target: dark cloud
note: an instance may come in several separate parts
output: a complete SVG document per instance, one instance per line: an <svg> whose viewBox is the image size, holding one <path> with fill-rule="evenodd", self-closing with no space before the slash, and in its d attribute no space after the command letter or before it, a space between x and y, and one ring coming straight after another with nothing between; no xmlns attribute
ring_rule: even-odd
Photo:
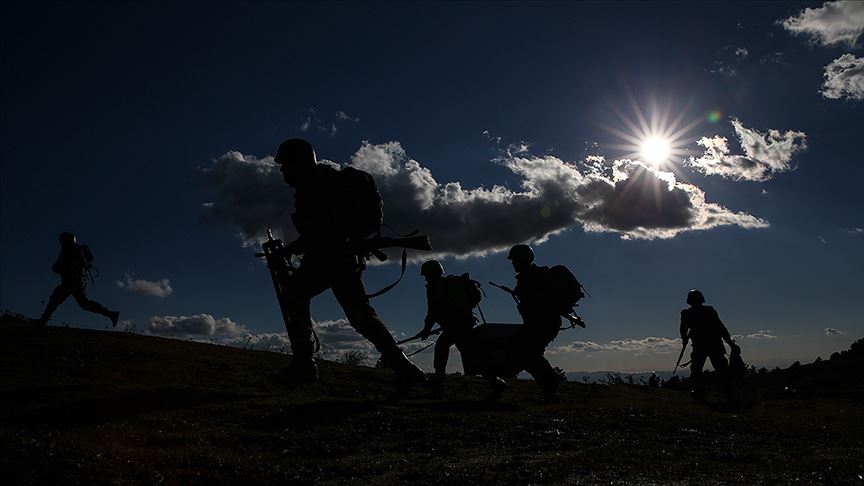
<svg viewBox="0 0 864 486"><path fill-rule="evenodd" d="M676 181L673 174L656 170L637 161L619 160L609 163L596 156L589 166L564 161L554 156L532 156L521 151L519 156L510 151L495 161L522 178L521 189L513 190L502 186L465 188L458 182L438 183L429 169L409 157L397 141L381 144L364 143L350 159L350 165L370 173L374 177L385 202L385 220L396 228L417 229L430 235L436 252L458 256L478 255L501 250L525 241L543 242L551 235L580 225L587 231L619 233L623 238L670 238L683 231L703 230L722 225L736 225L746 228L767 227L766 222L746 213L736 213L716 204L706 202L704 192L696 186ZM263 239L266 227L273 227L284 237L291 239L296 235L289 218L293 208L293 192L284 183L270 156L261 159L236 152L229 152L215 159L212 165L202 170L202 175L217 192L214 201L203 206L204 213L238 227L246 244Z"/></svg>

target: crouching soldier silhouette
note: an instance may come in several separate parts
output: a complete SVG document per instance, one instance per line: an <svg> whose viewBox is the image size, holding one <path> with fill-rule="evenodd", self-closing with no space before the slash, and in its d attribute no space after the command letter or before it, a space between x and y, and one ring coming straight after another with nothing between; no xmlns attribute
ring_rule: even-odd
<svg viewBox="0 0 864 486"><path fill-rule="evenodd" d="M565 379L562 373L553 368L544 355L546 347L556 338L561 328L562 306L556 297L562 292L557 284L554 269L567 269L559 266L551 268L534 264L534 253L530 246L522 244L512 247L507 257L511 262L516 274L517 283L512 292L524 324L513 340L513 351L521 368L529 373L543 390L546 403L560 403L560 398L557 392L559 386Z"/></svg>
<svg viewBox="0 0 864 486"><path fill-rule="evenodd" d="M727 343L735 354L740 355L740 349L731 337L728 330L713 307L704 305L705 298L701 291L694 289L688 292L686 302L691 307L681 310L680 334L683 346L687 345L688 341L692 341L691 361L690 365L691 371L690 376L693 398L698 401L705 401L705 384L703 369L706 359L710 359L712 365L720 380L727 388L727 393L731 393L729 381L729 365L726 358L726 350L723 343Z"/></svg>
<svg viewBox="0 0 864 486"><path fill-rule="evenodd" d="M447 364L451 347L455 345L463 357L472 351L472 347L478 345L471 331L477 322L473 310L481 301L481 294L478 283L470 278L468 274L444 276L444 267L436 260L425 261L421 267L421 275L426 279L427 311L424 328L418 336L423 340L428 339L436 322L440 325L441 331L434 348L434 373L429 383L434 394L442 396ZM484 377L492 386L492 399L496 399L507 386L506 381L485 372Z"/></svg>
<svg viewBox="0 0 864 486"><path fill-rule="evenodd" d="M382 203L373 179L366 173L350 167L339 169L318 163L312 146L303 139L289 139L279 146L275 161L280 164L285 182L295 189L295 211L291 218L299 234L298 238L286 247L288 253L302 255L301 263L285 282L287 316L285 320L293 356L290 366L273 377L276 381L293 384L313 382L318 380L317 366L313 357L315 341L310 312L310 300L330 287L352 327L373 344L396 374L396 389L393 399L403 398L415 384L425 380L425 374L404 355L387 328L370 304L362 278L362 272L365 268L365 255L352 249L352 244L378 231L383 217Z"/></svg>
<svg viewBox="0 0 864 486"><path fill-rule="evenodd" d="M119 318L119 312L110 310L99 303L89 299L86 293L88 274L92 266L93 255L88 246L78 244L75 235L66 231L59 236L61 251L51 270L61 276L61 283L55 288L41 317L30 321L32 325L42 327L46 325L55 310L71 295L82 309L108 317L112 321L112 326L116 326Z"/></svg>

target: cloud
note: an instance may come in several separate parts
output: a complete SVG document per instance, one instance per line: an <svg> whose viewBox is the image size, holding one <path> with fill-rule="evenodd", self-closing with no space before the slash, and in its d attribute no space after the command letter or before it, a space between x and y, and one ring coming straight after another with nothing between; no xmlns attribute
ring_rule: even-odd
<svg viewBox="0 0 864 486"><path fill-rule="evenodd" d="M731 123L745 155L731 155L727 139L718 135L700 138L696 143L705 149L701 157L689 157L687 164L706 175L718 175L732 179L764 182L773 178L775 174L795 169L791 161L794 154L806 148L806 133L789 130L784 133L776 129L770 129L764 133L746 127L736 118L732 118Z"/></svg>
<svg viewBox="0 0 864 486"><path fill-rule="evenodd" d="M660 171L637 161L624 159L610 162L596 156L588 164L568 162L553 156L506 153L494 161L520 178L520 187L516 190L501 186L465 188L458 181L439 183L430 170L408 156L398 141L379 144L363 143L351 159L349 164L374 176L385 203L385 221L395 228L416 229L429 234L436 252L443 255L468 256L503 250L515 244L528 241L543 242L550 236L578 226L589 232L614 232L626 239L670 238L684 231L706 230L723 225L736 225L743 228L764 228L768 223L747 213L733 212L719 205L707 202L704 192L696 186L677 181L672 173ZM245 245L263 240L269 226L285 239L297 236L289 217L293 211L293 191L285 184L271 156L260 158L235 152L229 152L216 158L210 166L201 170L201 175L216 192L212 205L201 207L206 215L238 227Z"/></svg>
<svg viewBox="0 0 864 486"><path fill-rule="evenodd" d="M746 335L746 338L753 339L774 339L778 337L773 334L773 330L760 330L750 334Z"/></svg>
<svg viewBox="0 0 864 486"><path fill-rule="evenodd" d="M846 333L845 331L837 330L839 329L831 328L830 327L824 329L825 333L827 336L836 335L845 335Z"/></svg>
<svg viewBox="0 0 864 486"><path fill-rule="evenodd" d="M620 340L614 340L604 344L600 344L589 341L576 341L553 348L552 353L563 354L563 353L584 352L590 353L614 351L631 352L638 356L650 354L672 354L680 351L681 343L680 339L672 339L668 338L651 336L639 339L631 338Z"/></svg>
<svg viewBox="0 0 864 486"><path fill-rule="evenodd" d="M748 49L745 47L736 47L734 51L735 55L741 57L746 57L750 54L749 53Z"/></svg>
<svg viewBox="0 0 864 486"><path fill-rule="evenodd" d="M170 279L163 279L155 281L150 281L142 279L135 279L131 274L125 274L125 283L119 280L115 281L118 288L124 288L131 292L163 298L171 295L174 291L170 284Z"/></svg>
<svg viewBox="0 0 864 486"><path fill-rule="evenodd" d="M216 319L210 314L203 313L191 316L155 316L151 318L147 329L147 333L156 335L182 337L221 338L237 337L248 333L248 329L244 326L233 321L229 318Z"/></svg>
<svg viewBox="0 0 864 486"><path fill-rule="evenodd" d="M864 2L857 0L841 0L833 2L827 2L818 8L805 8L795 16L787 18L779 22L786 30L794 34L802 34L810 36L811 42L824 46L839 44L844 44L850 47L856 46L857 41L864 31Z"/></svg>
<svg viewBox="0 0 864 486"><path fill-rule="evenodd" d="M858 58L851 54L845 54L834 60L825 67L824 80L820 93L826 98L831 99L837 99L846 98L852 100L860 100L864 99L864 58Z"/></svg>
<svg viewBox="0 0 864 486"><path fill-rule="evenodd" d="M864 228L856 227L857 228L853 228L843 229L842 231L848 234L859 235L864 234Z"/></svg>

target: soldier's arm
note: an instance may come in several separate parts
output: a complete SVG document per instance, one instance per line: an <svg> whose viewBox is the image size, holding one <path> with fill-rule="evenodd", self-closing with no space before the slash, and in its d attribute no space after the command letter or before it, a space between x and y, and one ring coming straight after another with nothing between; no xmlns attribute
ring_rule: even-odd
<svg viewBox="0 0 864 486"><path fill-rule="evenodd" d="M53 272L58 274L62 274L63 269L62 260L62 253L60 257L59 255L55 262L52 266L52 270Z"/></svg>
<svg viewBox="0 0 864 486"><path fill-rule="evenodd" d="M713 318L720 332L722 338L730 347L735 346L735 344L731 337L730 333L725 325L721 320L718 313L712 309L713 313Z"/></svg>

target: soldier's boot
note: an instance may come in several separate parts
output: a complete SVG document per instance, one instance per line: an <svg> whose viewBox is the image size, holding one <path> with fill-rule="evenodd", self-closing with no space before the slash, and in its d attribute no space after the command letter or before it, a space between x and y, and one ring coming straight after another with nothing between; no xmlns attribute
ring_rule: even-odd
<svg viewBox="0 0 864 486"><path fill-rule="evenodd" d="M317 365L313 358L303 358L295 357L288 367L274 374L270 375L270 380L278 384L293 385L297 385L313 383L317 382L319 378Z"/></svg>
<svg viewBox="0 0 864 486"><path fill-rule="evenodd" d="M394 393L390 397L391 401L399 401L407 397L411 389L416 385L426 381L426 376L424 372L406 357L402 351L398 350L387 357L387 361L391 364L396 374L395 387Z"/></svg>
<svg viewBox="0 0 864 486"><path fill-rule="evenodd" d="M488 401L495 401L499 400L505 390L509 387L508 383L499 377L495 376L493 377L485 377L489 382L491 386L491 391L488 397Z"/></svg>

